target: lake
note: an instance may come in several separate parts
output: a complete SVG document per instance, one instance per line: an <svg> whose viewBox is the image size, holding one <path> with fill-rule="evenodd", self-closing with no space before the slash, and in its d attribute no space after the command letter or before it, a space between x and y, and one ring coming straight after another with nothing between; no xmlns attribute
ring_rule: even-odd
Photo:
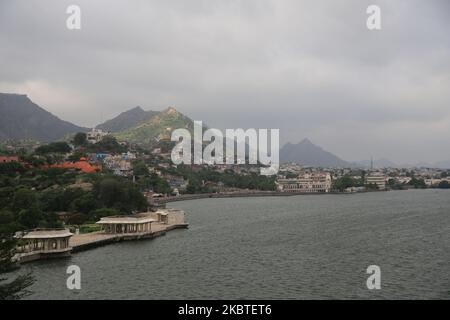
<svg viewBox="0 0 450 320"><path fill-rule="evenodd" d="M68 259L40 261L25 265L23 269L31 269L37 280L28 299L420 299L450 299L450 191L429 189L340 195L310 195L286 197L272 197L205 199L172 203L167 205L185 210L190 229L169 231L166 236L148 240L123 242L74 254ZM81 268L81 290L68 290L66 286L66 268L73 263ZM370 264L381 268L381 290L368 290L366 284L369 275L365 271Z"/></svg>

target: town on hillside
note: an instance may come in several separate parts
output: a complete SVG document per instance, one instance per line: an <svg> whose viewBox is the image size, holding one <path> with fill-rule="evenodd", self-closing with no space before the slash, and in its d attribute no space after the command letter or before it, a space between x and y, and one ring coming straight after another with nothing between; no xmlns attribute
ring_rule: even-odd
<svg viewBox="0 0 450 320"><path fill-rule="evenodd" d="M449 188L450 170L429 168L380 168L362 169L358 168L314 167L293 163L282 164L276 177L259 175L259 165L206 164L202 165L174 165L171 160L171 149L174 145L169 135L155 137L150 149L117 138L109 132L96 128L86 133L80 132L65 140L46 144L30 141L8 141L0 146L0 202L2 211L11 211L21 227L30 229L40 227L59 227L63 224L81 226L81 231L90 230L89 226L100 218L109 215L123 215L135 213L177 199L186 199L193 195L202 196L250 195L255 193L272 194L345 193L409 189L414 188Z"/></svg>

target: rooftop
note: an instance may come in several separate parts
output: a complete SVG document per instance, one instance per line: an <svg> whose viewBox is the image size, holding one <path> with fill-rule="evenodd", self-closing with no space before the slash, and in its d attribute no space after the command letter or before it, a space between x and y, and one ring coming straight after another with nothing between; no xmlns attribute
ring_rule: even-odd
<svg viewBox="0 0 450 320"><path fill-rule="evenodd" d="M27 239L32 239L53 238L58 238L69 237L73 235L68 229L36 229L32 230L23 232L26 233L20 238Z"/></svg>
<svg viewBox="0 0 450 320"><path fill-rule="evenodd" d="M112 224L110 223L119 224L130 224L141 223L154 222L158 221L152 218L147 214L145 213L140 213L132 215L114 216L104 217L100 219L101 220L95 223L100 224Z"/></svg>

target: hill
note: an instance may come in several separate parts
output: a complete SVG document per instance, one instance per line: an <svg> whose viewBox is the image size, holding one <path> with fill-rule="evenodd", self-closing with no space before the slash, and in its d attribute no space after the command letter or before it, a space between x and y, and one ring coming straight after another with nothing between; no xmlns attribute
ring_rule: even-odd
<svg viewBox="0 0 450 320"><path fill-rule="evenodd" d="M34 103L25 95L0 93L0 140L13 139L13 140L30 139L37 140L43 142L55 141L63 138L69 134L88 131L87 129L62 120Z"/></svg>
<svg viewBox="0 0 450 320"><path fill-rule="evenodd" d="M293 162L301 164L306 166L319 167L351 167L352 165L348 162L341 159L335 155L329 152L314 144L308 139L303 139L300 143L296 144L286 143L280 150L280 162L283 163Z"/></svg>
<svg viewBox="0 0 450 320"><path fill-rule="evenodd" d="M114 134L119 140L123 140L141 145L150 145L159 140L170 140L170 136L172 131L179 128L185 128L191 131L193 130L193 122L191 119L179 112L174 108L170 107L165 110L160 112L144 121L126 130Z"/></svg>
<svg viewBox="0 0 450 320"><path fill-rule="evenodd" d="M154 111L145 111L139 106L136 107L121 113L116 117L105 122L95 127L104 131L109 131L114 133L117 132L124 131L137 125L141 123L158 114L160 112Z"/></svg>

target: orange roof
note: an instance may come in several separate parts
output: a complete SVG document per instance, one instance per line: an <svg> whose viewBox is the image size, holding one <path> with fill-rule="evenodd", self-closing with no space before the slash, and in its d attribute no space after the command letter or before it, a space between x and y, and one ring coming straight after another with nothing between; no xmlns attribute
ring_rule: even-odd
<svg viewBox="0 0 450 320"><path fill-rule="evenodd" d="M58 164L48 166L54 168L64 168L69 169L71 168L78 169L86 173L94 173L101 169L100 168L100 167L90 165L88 162L84 161L73 162L66 162L62 164Z"/></svg>
<svg viewBox="0 0 450 320"><path fill-rule="evenodd" d="M18 156L0 156L0 162L18 162L19 160Z"/></svg>

